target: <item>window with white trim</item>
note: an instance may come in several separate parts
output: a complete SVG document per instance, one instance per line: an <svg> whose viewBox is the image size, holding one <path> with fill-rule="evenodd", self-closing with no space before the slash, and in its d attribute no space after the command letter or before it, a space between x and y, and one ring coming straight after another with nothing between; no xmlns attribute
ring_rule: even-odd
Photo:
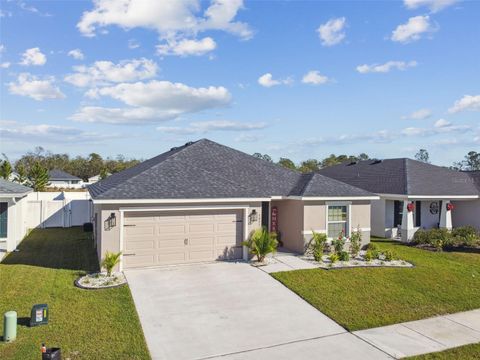
<svg viewBox="0 0 480 360"><path fill-rule="evenodd" d="M348 205L327 205L327 230L328 238L337 238L343 230L344 235L348 237Z"/></svg>

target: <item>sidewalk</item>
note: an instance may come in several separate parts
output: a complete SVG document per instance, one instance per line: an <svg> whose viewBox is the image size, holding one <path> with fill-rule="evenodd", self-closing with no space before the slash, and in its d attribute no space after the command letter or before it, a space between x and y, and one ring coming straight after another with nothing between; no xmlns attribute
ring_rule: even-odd
<svg viewBox="0 0 480 360"><path fill-rule="evenodd" d="M476 310L437 317L370 329L353 332L356 336L381 350L395 358L399 358L441 351L451 348L474 343L480 342L480 309Z"/></svg>

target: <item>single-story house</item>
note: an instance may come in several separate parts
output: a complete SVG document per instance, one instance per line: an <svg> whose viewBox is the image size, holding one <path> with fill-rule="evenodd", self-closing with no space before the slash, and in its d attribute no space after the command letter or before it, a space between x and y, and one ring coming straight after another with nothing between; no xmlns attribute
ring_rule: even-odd
<svg viewBox="0 0 480 360"><path fill-rule="evenodd" d="M410 241L417 230L440 227L450 229L458 226L471 225L480 229L480 177L474 173L462 172L406 158L373 160L344 163L321 169L319 173L329 177L369 191L380 196L379 200L372 201L371 210L372 226L372 235L391 238L400 238L404 241Z"/></svg>
<svg viewBox="0 0 480 360"><path fill-rule="evenodd" d="M32 189L23 185L2 179L0 179L0 249L7 251L13 251L23 238L27 232L27 228L25 220L26 204L26 196L33 191Z"/></svg>
<svg viewBox="0 0 480 360"><path fill-rule="evenodd" d="M98 182L87 187L92 197L94 220L94 233L99 259L107 252L122 252L121 269L169 264L209 261L221 259L247 259L248 251L242 244L254 230L263 226L279 233L284 248L297 252L303 252L305 245L311 238L312 231L327 233L329 238L336 238L342 230L347 237L356 229L362 232L364 245L370 241L370 203L379 197L369 192L318 174L302 174L205 139L180 146Z"/></svg>
<svg viewBox="0 0 480 360"><path fill-rule="evenodd" d="M82 188L84 185L82 179L72 175L62 170L57 169L49 170L49 186L59 188Z"/></svg>
<svg viewBox="0 0 480 360"><path fill-rule="evenodd" d="M88 184L92 184L97 182L101 180L102 178L100 174L98 174L88 178ZM109 173L107 173L107 176L112 175Z"/></svg>

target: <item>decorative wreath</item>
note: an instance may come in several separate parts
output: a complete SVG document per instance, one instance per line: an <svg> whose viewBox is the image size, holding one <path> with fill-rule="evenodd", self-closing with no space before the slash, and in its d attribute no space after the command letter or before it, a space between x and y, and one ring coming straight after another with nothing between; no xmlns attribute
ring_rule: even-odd
<svg viewBox="0 0 480 360"><path fill-rule="evenodd" d="M412 212L415 208L415 207L414 203L409 203L408 205L407 203L407 208L408 212Z"/></svg>
<svg viewBox="0 0 480 360"><path fill-rule="evenodd" d="M454 205L450 203L447 203L446 206L447 211L452 211L454 209Z"/></svg>

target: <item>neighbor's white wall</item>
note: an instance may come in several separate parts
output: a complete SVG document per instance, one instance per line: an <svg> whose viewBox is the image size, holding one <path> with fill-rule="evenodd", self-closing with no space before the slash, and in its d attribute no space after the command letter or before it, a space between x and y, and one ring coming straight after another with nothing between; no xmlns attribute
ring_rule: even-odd
<svg viewBox="0 0 480 360"><path fill-rule="evenodd" d="M28 228L47 227L60 227L81 226L83 223L91 221L92 212L91 214L90 196L88 192L33 192L28 195L26 199L28 211L26 217L26 223Z"/></svg>
<svg viewBox="0 0 480 360"><path fill-rule="evenodd" d="M0 239L1 241L6 243L6 251L13 251L25 236L27 231L25 220L25 213L24 208L26 203L25 198L0 198L0 202L6 202L8 205L7 213L8 211L7 230L7 237Z"/></svg>
<svg viewBox="0 0 480 360"><path fill-rule="evenodd" d="M454 208L452 212L452 223L453 227L457 227L470 225L475 227L480 230L480 200L471 200L469 201L452 201Z"/></svg>

